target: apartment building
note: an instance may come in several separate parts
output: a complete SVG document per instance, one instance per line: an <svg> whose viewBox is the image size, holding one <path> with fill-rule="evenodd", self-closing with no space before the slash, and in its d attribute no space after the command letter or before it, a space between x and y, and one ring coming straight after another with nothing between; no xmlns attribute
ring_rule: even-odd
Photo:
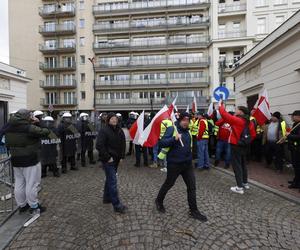
<svg viewBox="0 0 300 250"><path fill-rule="evenodd" d="M28 106L33 109L46 109L82 111L106 111L157 110L164 104L170 103L173 98L178 95L178 108L184 108L191 103L195 94L199 108L205 110L212 100L212 90L221 84L229 88L231 95L228 104L234 106L234 79L230 74L238 60L251 48L296 11L300 6L300 0L239 0L153 0L149 1L87 0L29 0L25 1L9 0L10 48L11 63L25 69L33 80L28 86Z"/></svg>

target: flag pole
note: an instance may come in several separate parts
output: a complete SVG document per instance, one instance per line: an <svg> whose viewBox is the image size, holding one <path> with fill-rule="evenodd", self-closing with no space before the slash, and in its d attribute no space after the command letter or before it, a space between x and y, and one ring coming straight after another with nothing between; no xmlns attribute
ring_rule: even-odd
<svg viewBox="0 0 300 250"><path fill-rule="evenodd" d="M173 121L172 122L172 123L174 127L175 132L178 134L179 134L177 127ZM182 147L184 147L184 145L182 139L180 138L179 140L181 144Z"/></svg>
<svg viewBox="0 0 300 250"><path fill-rule="evenodd" d="M287 138L289 136L285 136L283 137L279 140L275 143L277 144L280 144L284 142ZM298 124L297 124L291 129L289 133L290 133L296 129L300 124L299 122Z"/></svg>

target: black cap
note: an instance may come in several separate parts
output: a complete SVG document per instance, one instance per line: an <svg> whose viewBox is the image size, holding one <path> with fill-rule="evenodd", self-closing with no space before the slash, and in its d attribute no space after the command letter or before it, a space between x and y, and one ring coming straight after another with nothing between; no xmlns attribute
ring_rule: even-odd
<svg viewBox="0 0 300 250"><path fill-rule="evenodd" d="M277 111L273 113L272 116L277 118L278 119L282 118L281 117L281 113Z"/></svg>
<svg viewBox="0 0 300 250"><path fill-rule="evenodd" d="M296 110L291 114L288 115L296 116L300 116L300 110Z"/></svg>
<svg viewBox="0 0 300 250"><path fill-rule="evenodd" d="M181 113L180 113L178 121L179 120L180 121L184 119L185 118L191 119L190 118L190 114L187 112L183 112Z"/></svg>

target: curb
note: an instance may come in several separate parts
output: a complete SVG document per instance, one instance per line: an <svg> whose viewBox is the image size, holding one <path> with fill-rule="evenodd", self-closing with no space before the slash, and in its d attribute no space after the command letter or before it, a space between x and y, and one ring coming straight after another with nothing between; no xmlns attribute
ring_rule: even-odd
<svg viewBox="0 0 300 250"><path fill-rule="evenodd" d="M300 198L298 198L294 196L281 191L275 189L264 184L263 184L251 179L249 179L248 182L257 187L262 189L266 191L274 194L289 201L298 204L296 205L300 205ZM228 170L213 166L213 168L220 172L230 175L234 177L234 173Z"/></svg>

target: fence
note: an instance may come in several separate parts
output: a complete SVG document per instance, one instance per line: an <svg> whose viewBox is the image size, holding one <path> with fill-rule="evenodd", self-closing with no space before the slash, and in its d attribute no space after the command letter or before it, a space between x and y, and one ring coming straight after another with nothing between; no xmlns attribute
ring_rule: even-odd
<svg viewBox="0 0 300 250"><path fill-rule="evenodd" d="M5 157L7 158L0 159L0 225L4 223L6 219L10 217L16 207L13 195L13 171L10 157Z"/></svg>

